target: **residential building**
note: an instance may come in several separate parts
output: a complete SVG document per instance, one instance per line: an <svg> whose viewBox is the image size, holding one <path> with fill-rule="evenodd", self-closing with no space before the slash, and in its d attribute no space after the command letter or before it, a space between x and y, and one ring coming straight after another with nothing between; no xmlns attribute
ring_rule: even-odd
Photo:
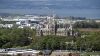
<svg viewBox="0 0 100 56"><path fill-rule="evenodd" d="M13 50L9 51L4 51L0 52L0 56L8 55L11 56L39 56L39 52L41 51L33 50Z"/></svg>
<svg viewBox="0 0 100 56"><path fill-rule="evenodd" d="M50 56L80 56L80 53L76 52L71 52L64 50L57 50L53 52L52 53Z"/></svg>

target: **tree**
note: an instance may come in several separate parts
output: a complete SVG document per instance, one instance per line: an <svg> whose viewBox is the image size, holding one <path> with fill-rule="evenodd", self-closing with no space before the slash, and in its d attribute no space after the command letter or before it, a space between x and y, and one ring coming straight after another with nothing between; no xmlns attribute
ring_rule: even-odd
<svg viewBox="0 0 100 56"><path fill-rule="evenodd" d="M46 49L53 50L61 49L65 49L66 46L65 43L64 39L59 37L53 36L45 36L43 37L39 39L37 39L39 40L34 43L32 43L30 47L36 49L37 49L38 46L38 49L42 50Z"/></svg>
<svg viewBox="0 0 100 56"><path fill-rule="evenodd" d="M12 47L23 46L21 47L26 46L31 44L29 43L31 43L33 38L31 37L34 37L35 33L35 30L27 28L22 29L14 28L6 29L8 28L0 28L0 47L3 48L8 48Z"/></svg>
<svg viewBox="0 0 100 56"><path fill-rule="evenodd" d="M74 28L100 28L100 27L99 23L94 21L95 20L92 20L88 22L86 21L77 22L74 24Z"/></svg>
<svg viewBox="0 0 100 56"><path fill-rule="evenodd" d="M56 35L58 27L57 22L58 21L53 22L55 23L55 25L54 29L55 27L54 31L55 35Z"/></svg>

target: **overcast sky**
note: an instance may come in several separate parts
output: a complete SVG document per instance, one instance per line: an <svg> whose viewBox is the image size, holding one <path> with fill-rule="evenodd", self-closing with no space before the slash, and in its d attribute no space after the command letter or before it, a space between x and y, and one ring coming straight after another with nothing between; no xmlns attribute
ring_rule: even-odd
<svg viewBox="0 0 100 56"><path fill-rule="evenodd" d="M48 7L49 8L56 9L60 8L61 9L66 8L70 9L70 8L74 9L72 8L78 9L82 8L83 10L84 8L86 9L90 8L88 9L99 9L100 7L100 0L0 0L0 9L24 9L37 8L41 8Z"/></svg>
<svg viewBox="0 0 100 56"><path fill-rule="evenodd" d="M0 0L0 13L39 13L37 12L45 13L43 12L47 13L48 9L50 12L50 10L54 10L56 13L60 14L73 15L77 15L75 14L82 16L83 15L84 16L85 15L90 17L91 16L98 17L100 13L100 0Z"/></svg>

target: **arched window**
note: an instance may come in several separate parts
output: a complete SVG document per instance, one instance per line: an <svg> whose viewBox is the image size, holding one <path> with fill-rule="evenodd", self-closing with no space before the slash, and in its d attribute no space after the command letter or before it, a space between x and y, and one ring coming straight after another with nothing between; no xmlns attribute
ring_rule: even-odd
<svg viewBox="0 0 100 56"><path fill-rule="evenodd" d="M18 54L17 56L22 56L22 54Z"/></svg>
<svg viewBox="0 0 100 56"><path fill-rule="evenodd" d="M30 56L32 55L27 55Z"/></svg>

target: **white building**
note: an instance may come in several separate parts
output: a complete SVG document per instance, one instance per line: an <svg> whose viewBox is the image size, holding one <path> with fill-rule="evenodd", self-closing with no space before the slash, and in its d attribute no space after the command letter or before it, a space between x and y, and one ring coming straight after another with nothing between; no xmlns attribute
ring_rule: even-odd
<svg viewBox="0 0 100 56"><path fill-rule="evenodd" d="M1 29L2 27L5 28L12 28L13 26L13 24L0 24Z"/></svg>
<svg viewBox="0 0 100 56"><path fill-rule="evenodd" d="M41 51L33 50L17 50L13 51L10 51L0 52L0 56L7 55L16 56L20 55L18 56L39 56L39 52Z"/></svg>

